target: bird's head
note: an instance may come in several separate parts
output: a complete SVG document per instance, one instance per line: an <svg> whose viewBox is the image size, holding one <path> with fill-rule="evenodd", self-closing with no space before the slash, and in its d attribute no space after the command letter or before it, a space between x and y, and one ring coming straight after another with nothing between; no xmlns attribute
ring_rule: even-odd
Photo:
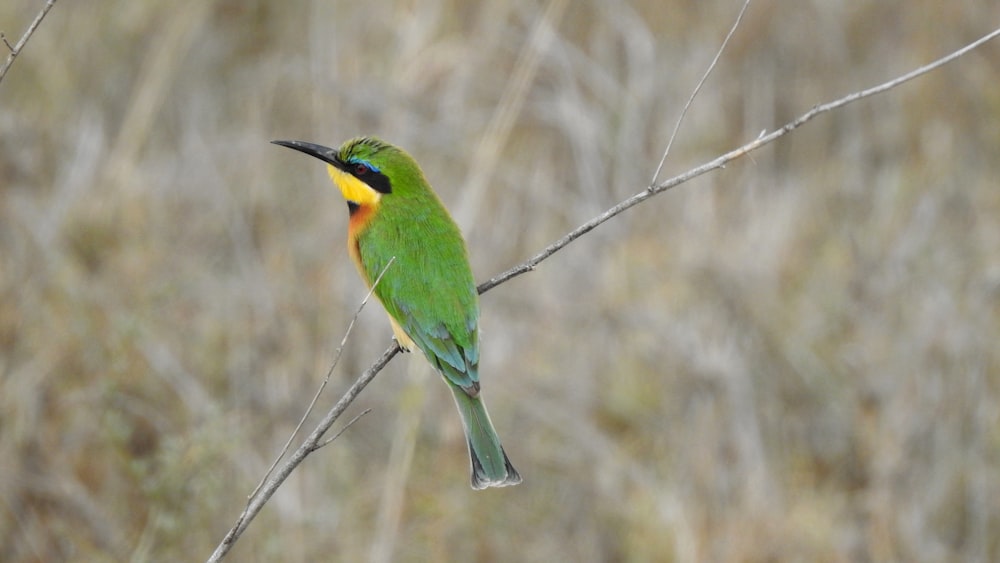
<svg viewBox="0 0 1000 563"><path fill-rule="evenodd" d="M328 166L328 173L347 201L352 212L360 207L376 207L384 196L406 192L416 185L422 185L423 178L418 166L411 156L401 149L374 137L359 137L345 142L339 148L335 149L303 141L271 141L276 144L297 150L326 162Z"/></svg>

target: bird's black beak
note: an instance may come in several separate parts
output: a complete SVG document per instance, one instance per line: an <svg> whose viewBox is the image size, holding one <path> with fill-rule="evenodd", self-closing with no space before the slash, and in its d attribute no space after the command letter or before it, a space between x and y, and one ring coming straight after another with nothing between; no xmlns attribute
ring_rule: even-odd
<svg viewBox="0 0 1000 563"><path fill-rule="evenodd" d="M312 156L339 168L343 165L339 160L337 150L320 145L302 141L275 140L271 143L290 148Z"/></svg>

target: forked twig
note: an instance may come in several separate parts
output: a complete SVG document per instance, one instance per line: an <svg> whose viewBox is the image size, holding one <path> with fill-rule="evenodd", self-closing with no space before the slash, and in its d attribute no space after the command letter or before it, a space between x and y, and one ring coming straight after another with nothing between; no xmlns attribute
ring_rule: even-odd
<svg viewBox="0 0 1000 563"><path fill-rule="evenodd" d="M956 59L1000 35L1000 28L948 55L896 78L865 90L853 93L833 101L815 106L811 110L769 134L764 132L753 141L748 143L677 176L650 187L626 199L580 226L550 245L528 260L498 275L479 286L479 292L483 293L502 283L534 269L537 265L581 236L624 211L654 196L713 170L721 168L730 162L772 142L821 114L837 109L851 103L886 91L929 72Z"/></svg>
<svg viewBox="0 0 1000 563"><path fill-rule="evenodd" d="M335 435L322 443L318 442L357 395L368 383L400 349L395 344L383 354L381 358L359 378L323 419L275 476L271 476L280 461L288 450L291 443L312 411L320 395L325 388L337 364L358 316L395 259L393 256L383 269L362 301L350 322L332 363L324 379L294 431L260 483L249 496L247 505L232 528L227 534L208 561L220 561L225 555L267 501L286 478L309 454L333 441L355 422L370 411L370 408L356 416Z"/></svg>
<svg viewBox="0 0 1000 563"><path fill-rule="evenodd" d="M394 255L385 266L364 298L359 305L351 319L324 379L317 390L303 415L282 449L257 486L249 496L248 500L253 498L259 491L289 449L293 440L298 434L306 420L313 410L320 396L329 382L333 372L338 364L344 348L358 317L373 294L385 273L395 260ZM333 438L323 444L324 445L338 436L359 418L366 413L362 413L348 424Z"/></svg>
<svg viewBox="0 0 1000 563"><path fill-rule="evenodd" d="M402 350L394 341L377 361L357 379L305 440L292 454L286 462L278 468L276 472L250 501L233 526L210 557L208 562L218 562L225 556L261 509L291 473L311 453L320 447L319 440L374 377L379 372Z"/></svg>
<svg viewBox="0 0 1000 563"><path fill-rule="evenodd" d="M683 107L672 132L660 161L650 182L650 186L654 186L661 172L680 127L683 120L689 108L716 65L731 38L740 24L751 0L745 0L745 1L737 17L713 59Z"/></svg>
<svg viewBox="0 0 1000 563"><path fill-rule="evenodd" d="M55 3L56 0L47 0L45 5L38 14L17 43L13 47L4 35L0 33L3 42L10 51L4 64L0 69L0 83L16 58L23 49L28 40L33 34L45 16Z"/></svg>
<svg viewBox="0 0 1000 563"><path fill-rule="evenodd" d="M354 417L342 428L333 436L316 445L313 451L317 450L329 444L334 441L356 422L362 417L366 415L372 411L372 408L368 408L363 411Z"/></svg>

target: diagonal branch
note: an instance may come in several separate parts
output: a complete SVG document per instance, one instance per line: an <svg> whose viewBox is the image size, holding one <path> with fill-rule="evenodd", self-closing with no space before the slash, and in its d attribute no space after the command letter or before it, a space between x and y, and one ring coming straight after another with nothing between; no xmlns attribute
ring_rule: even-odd
<svg viewBox="0 0 1000 563"><path fill-rule="evenodd" d="M395 344L383 354L384 363L380 366L378 361L362 375L319 424L273 479L269 479L280 461L287 452L292 442L313 410L320 396L326 387L335 368L338 364L344 347L358 317L378 286L386 272L396 259L394 255L382 270L357 309L348 326L325 377L303 415L279 454L267 471L261 481L249 496L247 506L234 525L208 561L219 561L232 546L280 484L284 481L287 476L306 456L332 442L359 419L371 410L366 410L352 419L347 425L332 437L322 442L320 440L353 399L400 349Z"/></svg>
<svg viewBox="0 0 1000 563"><path fill-rule="evenodd" d="M757 139L679 175L652 186L626 199L562 237L525 262L506 271L485 282L478 287L479 292L483 293L515 277L532 270L540 263L578 238L626 210L652 197L706 173L723 167L732 161L769 144L819 115L839 108L851 103L886 91L927 73L956 59L1000 35L999 28L978 40L944 57L896 78L878 85L814 107L803 115L768 134L764 131Z"/></svg>
<svg viewBox="0 0 1000 563"><path fill-rule="evenodd" d="M47 0L46 4L37 15L33 22L29 26L18 42L12 46L2 32L0 32L0 38L10 51L4 64L0 69L0 81L1 83L8 70L13 63L14 59L18 56L29 39L35 31L45 16L52 7L56 0Z"/></svg>
<svg viewBox="0 0 1000 563"><path fill-rule="evenodd" d="M293 441L300 431L306 420L312 412L319 398L328 384L336 367L339 363L343 350L358 318L363 309L374 293L375 289L379 284L386 272L396 259L394 255L383 269L356 310L335 353L334 358L323 380L297 425L287 440L283 448L270 467L265 473L261 481L249 496L250 500L256 496L278 464L287 452ZM359 418L367 413L363 413L350 422L335 436L320 446L332 441L351 425Z"/></svg>
<svg viewBox="0 0 1000 563"><path fill-rule="evenodd" d="M575 240L628 209L654 196L727 164L776 140L821 114L835 110L853 102L884 92L929 72L958 58L1000 35L1000 28L938 60L891 80L868 89L853 93L833 101L816 106L801 116L769 134L764 132L756 139L684 173L649 187L626 199L565 235L523 263L500 274L478 286L479 293L484 293L520 275L532 270L539 264ZM367 385L401 350L395 341L351 386L305 441L265 484L240 516L236 524L225 537L208 561L217 562L223 558L254 517L282 483L301 462L321 445L320 439Z"/></svg>
<svg viewBox="0 0 1000 563"><path fill-rule="evenodd" d="M221 561L265 504L296 467L304 461L307 456L323 445L320 441L326 432L367 385L389 362L401 350L395 342L380 356L377 361L356 380L335 405L319 423L302 444L252 498L232 529L227 534L208 560L210 562Z"/></svg>

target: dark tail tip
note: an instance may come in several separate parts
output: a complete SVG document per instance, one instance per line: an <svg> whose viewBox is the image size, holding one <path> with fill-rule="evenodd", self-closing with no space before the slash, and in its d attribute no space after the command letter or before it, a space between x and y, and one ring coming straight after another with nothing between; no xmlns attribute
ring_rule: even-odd
<svg viewBox="0 0 1000 563"><path fill-rule="evenodd" d="M502 475L489 475L484 468L481 462L470 445L469 452L470 450L472 468L471 479L471 485L473 489L480 490L491 487L505 487L520 484L522 480L521 476L511 463L505 452L501 447L504 458L504 466L505 470Z"/></svg>

